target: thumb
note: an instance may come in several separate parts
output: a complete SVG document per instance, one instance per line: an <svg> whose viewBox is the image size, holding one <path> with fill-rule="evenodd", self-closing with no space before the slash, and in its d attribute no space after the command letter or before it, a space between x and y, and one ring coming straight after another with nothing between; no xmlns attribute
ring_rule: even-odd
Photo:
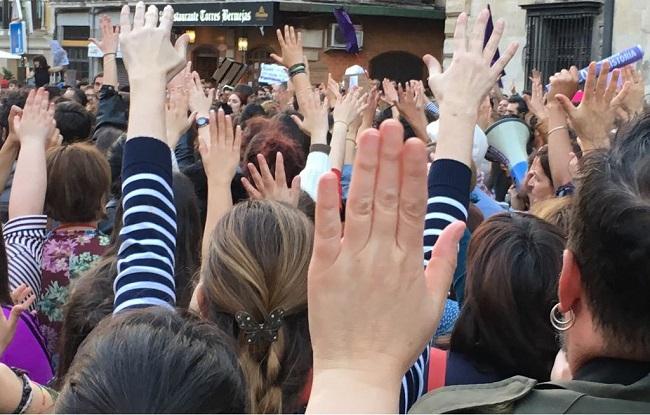
<svg viewBox="0 0 650 415"><path fill-rule="evenodd" d="M466 227L465 223L461 221L457 221L447 226L443 231L433 247L431 258L425 271L425 275L427 287L432 295L437 299L441 300L447 295L457 263L458 245L464 233Z"/></svg>
<svg viewBox="0 0 650 415"><path fill-rule="evenodd" d="M428 54L423 57L423 60L428 69L430 77L434 75L439 74L442 72L442 67L438 60L436 58L429 54Z"/></svg>
<svg viewBox="0 0 650 415"><path fill-rule="evenodd" d="M571 116L576 109L573 105L570 99L564 95L560 94L556 94L555 97L567 115Z"/></svg>
<svg viewBox="0 0 650 415"><path fill-rule="evenodd" d="M269 55L275 62L281 65L284 65L283 59L279 56L273 53Z"/></svg>
<svg viewBox="0 0 650 415"><path fill-rule="evenodd" d="M89 38L88 40L92 43L98 46L99 46L99 41L97 39L93 38Z"/></svg>
<svg viewBox="0 0 650 415"><path fill-rule="evenodd" d="M180 55L184 58L183 65L181 68L181 70L185 68L186 66L185 60L187 49L187 48L189 41L189 36L186 34L182 34L177 40L174 46L175 49L178 53Z"/></svg>

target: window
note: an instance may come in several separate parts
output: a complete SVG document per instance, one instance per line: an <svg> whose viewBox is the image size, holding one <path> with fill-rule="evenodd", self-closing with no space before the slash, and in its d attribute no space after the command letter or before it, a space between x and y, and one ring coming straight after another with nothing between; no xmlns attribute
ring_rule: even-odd
<svg viewBox="0 0 650 415"><path fill-rule="evenodd" d="M592 1L580 1L568 3L534 4L522 6L527 12L527 42L524 50L526 73L530 74L534 68L541 71L543 80L564 68L568 68L572 65L576 65L580 69L588 65L591 60L592 47L595 17L600 14L601 3ZM531 82L526 76L526 89L531 88Z"/></svg>
<svg viewBox="0 0 650 415"><path fill-rule="evenodd" d="M67 53L68 57L70 63L67 68L67 71L75 70L75 76L76 80L88 79L89 75L88 53L88 49L84 47L63 47Z"/></svg>

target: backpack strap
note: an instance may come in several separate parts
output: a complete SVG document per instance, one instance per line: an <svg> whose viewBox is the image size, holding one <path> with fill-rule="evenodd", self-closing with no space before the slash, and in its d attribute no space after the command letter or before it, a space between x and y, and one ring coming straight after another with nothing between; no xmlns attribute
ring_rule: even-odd
<svg viewBox="0 0 650 415"><path fill-rule="evenodd" d="M432 347L430 350L430 355L428 373L427 392L440 388L445 386L447 359L447 351Z"/></svg>

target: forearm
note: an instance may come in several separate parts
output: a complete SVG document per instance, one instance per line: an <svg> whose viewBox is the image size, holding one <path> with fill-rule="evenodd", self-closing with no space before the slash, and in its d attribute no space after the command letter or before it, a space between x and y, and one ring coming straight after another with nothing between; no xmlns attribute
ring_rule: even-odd
<svg viewBox="0 0 650 415"><path fill-rule="evenodd" d="M569 164L571 159L570 153L573 151L567 127L567 123L565 114L562 108L557 103L550 103L548 106L549 120L547 138L549 163L552 179L555 189L561 186L571 182L571 176L569 168Z"/></svg>
<svg viewBox="0 0 650 415"><path fill-rule="evenodd" d="M329 154L331 168L341 170L346 156L346 149L347 145L346 140L348 129L348 125L341 121L339 121L334 123L332 134L332 139L330 143L331 148L330 155Z"/></svg>
<svg viewBox="0 0 650 415"><path fill-rule="evenodd" d="M308 93L309 95L311 92L311 85L309 76L305 73L301 73L292 77L291 80L293 83L298 104L302 108L307 107L307 99L309 99Z"/></svg>
<svg viewBox="0 0 650 415"><path fill-rule="evenodd" d="M208 178L208 201L206 220L203 236L202 245L202 258L205 262L208 256L210 243L212 239L212 235L216 226L219 221L232 207L231 182L222 180Z"/></svg>
<svg viewBox="0 0 650 415"><path fill-rule="evenodd" d="M103 75L104 73L103 82L106 85L111 85L117 89L118 83L116 57L117 56L113 53L103 55Z"/></svg>
<svg viewBox="0 0 650 415"><path fill-rule="evenodd" d="M18 154L18 147L5 142L3 146L0 150L0 191L4 190L9 176L10 176L12 167L16 158Z"/></svg>
<svg viewBox="0 0 650 415"><path fill-rule="evenodd" d="M417 138L421 139L425 145L429 143L430 139L426 131L427 124L427 120L423 111L418 118L414 120L409 120L409 124L410 123Z"/></svg>
<svg viewBox="0 0 650 415"><path fill-rule="evenodd" d="M455 160L471 167L473 143L473 136L476 123L478 117L476 109L464 109L461 107L448 107L443 103L440 109L439 131L436 149L436 159L446 159Z"/></svg>
<svg viewBox="0 0 650 415"><path fill-rule="evenodd" d="M318 370L315 365L312 389L306 413L397 413L399 401L401 375L396 376L390 375L383 376L375 370L370 370L366 372L349 369L338 369Z"/></svg>
<svg viewBox="0 0 650 415"><path fill-rule="evenodd" d="M391 108L392 119L399 120L400 114L398 109L397 106L393 105Z"/></svg>
<svg viewBox="0 0 650 415"><path fill-rule="evenodd" d="M0 391L3 391L0 395L0 413L12 413L17 409L22 397L22 381L9 367L4 364L0 363ZM43 388L34 382L30 382L33 395L31 402L25 409L24 413L53 413L54 407L54 402L51 395Z"/></svg>
<svg viewBox="0 0 650 415"><path fill-rule="evenodd" d="M356 132L354 133L348 130L345 141L345 151L344 164L350 164L350 165L354 164L354 160L356 155ZM360 132L365 130L359 129Z"/></svg>
<svg viewBox="0 0 650 415"><path fill-rule="evenodd" d="M137 137L152 137L160 140L166 143L165 102L166 80L162 79L149 79L131 80L132 89L130 96L130 111L128 125L127 140Z"/></svg>
<svg viewBox="0 0 650 415"><path fill-rule="evenodd" d="M9 219L27 215L37 215L42 214L43 210L47 185L46 162L45 150L42 143L28 141L23 144L18 157L10 198L9 209Z"/></svg>

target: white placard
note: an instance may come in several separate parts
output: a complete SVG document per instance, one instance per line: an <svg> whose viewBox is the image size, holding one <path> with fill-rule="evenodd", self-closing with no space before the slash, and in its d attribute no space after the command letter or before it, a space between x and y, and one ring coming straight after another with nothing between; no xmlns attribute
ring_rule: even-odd
<svg viewBox="0 0 650 415"><path fill-rule="evenodd" d="M90 42L88 45L88 57L98 58L102 58L103 57L103 53L101 51L94 43ZM121 50L120 49L118 45L118 48L116 56L118 58L122 58Z"/></svg>
<svg viewBox="0 0 650 415"><path fill-rule="evenodd" d="M275 84L281 84L289 81L288 69L283 66L275 64L265 64L261 64L261 68L259 80L260 83Z"/></svg>

